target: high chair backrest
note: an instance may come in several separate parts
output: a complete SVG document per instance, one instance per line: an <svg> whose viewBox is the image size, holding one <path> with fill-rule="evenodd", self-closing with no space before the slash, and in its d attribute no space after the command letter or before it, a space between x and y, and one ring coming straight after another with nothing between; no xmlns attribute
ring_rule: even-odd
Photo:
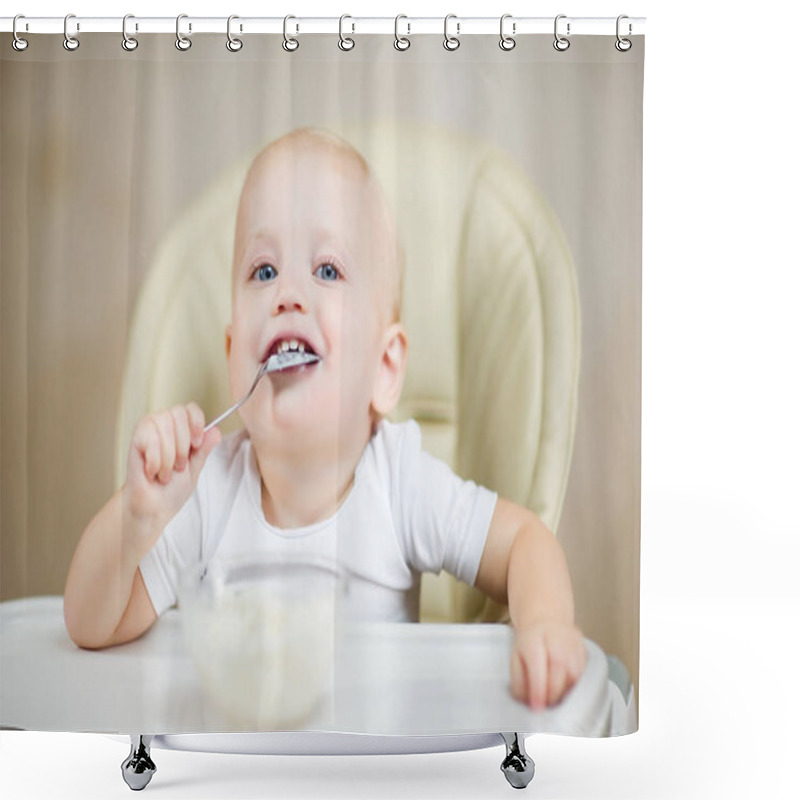
<svg viewBox="0 0 800 800"><path fill-rule="evenodd" d="M408 368L402 396L392 420L415 418L421 427L425 449L448 462L456 472L534 510L555 533L560 515L570 466L576 418L580 344L580 319L577 284L567 244L552 210L510 158L492 146L441 127L393 122L326 127L352 143L375 171L394 211L406 255L402 316L409 338ZM166 233L139 295L131 327L118 427L117 481L122 484L129 439L136 421L147 412L195 400L210 418L230 405L223 331L230 318L231 270L236 209L244 177L258 147L227 168L185 210ZM422 619L452 621L501 619L506 611L448 576L423 576ZM228 433L239 424L235 415L222 430Z"/></svg>

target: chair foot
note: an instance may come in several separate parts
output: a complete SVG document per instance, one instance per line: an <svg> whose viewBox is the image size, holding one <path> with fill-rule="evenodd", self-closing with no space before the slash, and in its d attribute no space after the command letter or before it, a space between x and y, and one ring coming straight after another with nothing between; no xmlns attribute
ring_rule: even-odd
<svg viewBox="0 0 800 800"><path fill-rule="evenodd" d="M522 789L526 787L534 777L535 767L533 760L528 756L525 750L523 735L516 733L502 733L506 748L506 756L501 765L501 769L510 785L515 788Z"/></svg>
<svg viewBox="0 0 800 800"><path fill-rule="evenodd" d="M150 756L150 745L153 735L137 735L131 734L131 750L129 755L121 765L123 779L132 790L139 791L145 788L149 783L157 768Z"/></svg>

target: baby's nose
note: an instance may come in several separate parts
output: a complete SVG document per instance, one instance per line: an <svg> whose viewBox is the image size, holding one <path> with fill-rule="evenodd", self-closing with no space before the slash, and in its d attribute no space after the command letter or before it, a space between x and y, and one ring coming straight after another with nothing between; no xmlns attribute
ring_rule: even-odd
<svg viewBox="0 0 800 800"><path fill-rule="evenodd" d="M304 312L307 310L307 303L304 295L300 287L294 282L285 281L279 288L279 290L276 294L273 307L273 313L278 314L291 311Z"/></svg>
<svg viewBox="0 0 800 800"><path fill-rule="evenodd" d="M305 305L299 299L289 298L285 298L276 303L275 313L281 313L289 311L305 311Z"/></svg>

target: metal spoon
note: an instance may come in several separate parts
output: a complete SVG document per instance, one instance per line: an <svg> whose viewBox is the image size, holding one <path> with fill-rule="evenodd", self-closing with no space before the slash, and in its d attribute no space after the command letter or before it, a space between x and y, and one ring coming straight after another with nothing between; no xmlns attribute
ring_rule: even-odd
<svg viewBox="0 0 800 800"><path fill-rule="evenodd" d="M249 399L264 374L281 371L292 367L314 363L320 360L320 356L302 351L284 351L273 355L260 365L259 369L249 390L240 400L204 427L204 434L221 422L238 409Z"/></svg>

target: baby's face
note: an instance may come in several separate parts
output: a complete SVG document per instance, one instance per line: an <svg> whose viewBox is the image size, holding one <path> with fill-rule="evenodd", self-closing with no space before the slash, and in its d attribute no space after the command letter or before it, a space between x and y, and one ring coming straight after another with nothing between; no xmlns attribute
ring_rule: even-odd
<svg viewBox="0 0 800 800"><path fill-rule="evenodd" d="M242 193L236 227L233 284L232 323L228 330L229 377L232 399L240 398L249 388L260 364L289 341L319 355L319 362L286 372L268 373L240 414L255 444L277 447L291 437L297 447L312 443L320 455L347 446L347 442L369 428L371 400L387 324L385 306L387 262L395 250L377 209L375 187L351 155L320 146L298 148L289 144L267 151L251 170Z"/></svg>

